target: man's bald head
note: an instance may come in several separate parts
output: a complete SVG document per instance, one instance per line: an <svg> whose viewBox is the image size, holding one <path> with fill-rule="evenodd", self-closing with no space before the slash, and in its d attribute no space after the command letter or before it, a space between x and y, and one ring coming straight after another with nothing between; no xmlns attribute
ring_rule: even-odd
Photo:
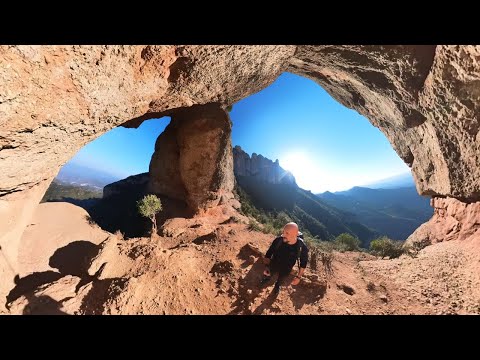
<svg viewBox="0 0 480 360"><path fill-rule="evenodd" d="M299 229L297 224L293 222L290 222L285 225L283 229L283 234L281 235L289 241L287 242L294 242L296 239L297 238Z"/></svg>
<svg viewBox="0 0 480 360"><path fill-rule="evenodd" d="M285 228L289 228L296 229L298 233L298 225L294 222L290 222L288 223L284 226L284 230Z"/></svg>

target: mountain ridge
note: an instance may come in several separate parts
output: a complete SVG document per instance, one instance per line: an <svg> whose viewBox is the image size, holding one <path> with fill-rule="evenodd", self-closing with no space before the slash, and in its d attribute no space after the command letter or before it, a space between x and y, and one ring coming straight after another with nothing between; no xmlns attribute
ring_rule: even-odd
<svg viewBox="0 0 480 360"><path fill-rule="evenodd" d="M414 186L384 189L373 189L365 187L356 186L346 191L336 192L326 192L316 195L330 205L353 214L355 219L369 227L396 240L404 240L418 228L422 224L430 219L433 214L433 209L430 205L430 199L419 195Z"/></svg>

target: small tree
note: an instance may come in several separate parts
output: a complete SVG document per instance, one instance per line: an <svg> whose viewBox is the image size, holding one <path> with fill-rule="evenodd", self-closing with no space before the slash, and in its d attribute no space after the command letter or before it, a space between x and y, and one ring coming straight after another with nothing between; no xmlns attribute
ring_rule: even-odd
<svg viewBox="0 0 480 360"><path fill-rule="evenodd" d="M151 194L143 197L141 200L137 201L137 207L139 212L141 216L150 218L152 222L152 234L157 233L156 214L162 210L162 205L160 200L156 195Z"/></svg>
<svg viewBox="0 0 480 360"><path fill-rule="evenodd" d="M394 241L385 236L371 241L370 246L370 250L372 254L379 256L383 258L387 256L391 258L396 258L403 254L404 250L402 247L403 242L399 241Z"/></svg>
<svg viewBox="0 0 480 360"><path fill-rule="evenodd" d="M348 233L342 233L336 237L335 242L341 251L358 251L361 243L359 239L355 237Z"/></svg>

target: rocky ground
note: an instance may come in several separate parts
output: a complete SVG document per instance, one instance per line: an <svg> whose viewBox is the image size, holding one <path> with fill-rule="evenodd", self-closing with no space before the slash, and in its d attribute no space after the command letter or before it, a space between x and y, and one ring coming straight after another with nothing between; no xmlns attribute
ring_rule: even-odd
<svg viewBox="0 0 480 360"><path fill-rule="evenodd" d="M17 278L17 286L10 294L8 307L11 314L480 314L479 240L450 241L425 247L415 258L403 255L400 259L382 260L369 254L356 252L334 253L331 269L320 265L318 270L307 269L305 277L298 286L285 286L277 297L272 294L273 284L259 285L263 267L259 256L265 252L274 236L248 230L243 217L220 208L210 213L193 219L172 218L163 227L163 236L123 240L121 234L111 234L102 242L85 238L65 244L62 239L55 259L50 258L50 271L43 268L29 275L23 274ZM34 259L45 255L40 245L37 252L30 250L30 267L39 262ZM71 266L65 266L64 256L72 261L71 252L79 255ZM65 204L64 212L74 209L71 204ZM24 281L30 277L38 280L33 282ZM81 227L89 223L84 217Z"/></svg>

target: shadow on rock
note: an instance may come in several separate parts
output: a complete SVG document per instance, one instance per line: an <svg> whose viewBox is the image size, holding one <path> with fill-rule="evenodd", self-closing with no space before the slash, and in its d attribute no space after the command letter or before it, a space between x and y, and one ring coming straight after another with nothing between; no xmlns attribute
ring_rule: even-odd
<svg viewBox="0 0 480 360"><path fill-rule="evenodd" d="M263 314L266 310L269 310L273 312L278 313L281 311L280 308L274 306L275 300L276 300L278 296L273 290L269 295L262 303L262 304L257 307L253 312L254 315L259 315Z"/></svg>
<svg viewBox="0 0 480 360"><path fill-rule="evenodd" d="M237 297L232 305L234 307L230 314L252 314L251 305L264 289L267 284L261 285L260 282L263 276L264 266L261 260L261 252L255 247L250 244L247 244L241 248L239 253L238 258L244 261L240 266L243 268L251 267L247 274L238 280L238 291L230 294ZM272 301L273 304L274 299Z"/></svg>
<svg viewBox="0 0 480 360"><path fill-rule="evenodd" d="M14 301L23 295L28 294L42 285L56 281L60 279L63 275L57 272L53 271L47 271L45 272L36 272L28 275L23 278L15 277L15 282L16 286L11 290L6 299L7 308L8 308L8 304Z"/></svg>
<svg viewBox="0 0 480 360"><path fill-rule="evenodd" d="M300 310L305 304L312 304L320 300L325 296L327 287L326 283L322 283L314 279L312 280L307 278L302 280L300 284L294 287L296 289L291 293L291 298L294 306L296 310Z"/></svg>
<svg viewBox="0 0 480 360"><path fill-rule="evenodd" d="M28 302L23 311L23 315L70 315L59 309L61 308L61 304L60 304L49 296L41 295L43 296L36 296L30 293L25 296Z"/></svg>
<svg viewBox="0 0 480 360"><path fill-rule="evenodd" d="M88 269L91 259L99 252L99 246L87 241L81 240L70 243L64 247L57 249L54 254L50 257L49 262L50 267L58 269L63 276L68 275L78 276L79 278L88 277Z"/></svg>
<svg viewBox="0 0 480 360"><path fill-rule="evenodd" d="M93 279L88 273L88 269L91 259L96 256L99 250L99 246L88 241L80 240L71 243L63 247L56 250L49 260L49 266L58 269L58 273L54 271L36 272L28 275L22 278L15 276L15 286L7 296L6 306L20 297L32 292L36 289L45 284L54 282L67 275L71 275L80 277L81 281L77 287L77 289Z"/></svg>
<svg viewBox="0 0 480 360"><path fill-rule="evenodd" d="M124 289L127 283L127 279L121 278L111 278L113 279L95 280L92 282L92 286L89 292L84 298L80 307L80 313L88 315L102 315L105 309L105 304L108 300L117 297Z"/></svg>

